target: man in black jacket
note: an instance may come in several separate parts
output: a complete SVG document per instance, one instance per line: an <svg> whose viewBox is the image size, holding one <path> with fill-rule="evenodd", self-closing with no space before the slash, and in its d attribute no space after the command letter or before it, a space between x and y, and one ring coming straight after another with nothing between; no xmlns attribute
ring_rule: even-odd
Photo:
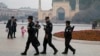
<svg viewBox="0 0 100 56"><path fill-rule="evenodd" d="M64 34L65 40L65 51L61 53L63 54L67 54L68 52L68 47L72 52L73 50L73 54L75 54L75 50L70 44L70 42L72 38L72 34L74 27L71 27L70 25L70 21L66 21L66 26Z"/></svg>
<svg viewBox="0 0 100 56"><path fill-rule="evenodd" d="M49 46L53 48L54 52L54 55L57 54L58 51L52 43L52 34L53 26L49 19L49 17L47 17L45 18L46 24L44 27L45 32L45 36L43 44L43 52L42 50L41 54L46 54L47 43L48 45L49 43Z"/></svg>
<svg viewBox="0 0 100 56"><path fill-rule="evenodd" d="M9 19L7 24L6 27L8 30L8 36L7 36L9 40L9 36L10 36L12 40L13 38L12 34L13 36L13 31L14 21L14 16L12 16L10 20Z"/></svg>
<svg viewBox="0 0 100 56"><path fill-rule="evenodd" d="M16 24L17 19L14 19L13 26L13 37L16 38L16 34L17 22Z"/></svg>
<svg viewBox="0 0 100 56"><path fill-rule="evenodd" d="M20 54L23 55L27 55L27 52L29 48L31 42L34 48L35 48L36 52L34 55L39 55L38 45L39 46L40 45L38 40L37 39L35 35L36 31L35 33L35 26L32 20L34 19L32 18L34 17L30 16L28 18L29 25L28 23L28 39L26 45L25 51L22 53Z"/></svg>
<svg viewBox="0 0 100 56"><path fill-rule="evenodd" d="M35 22L36 32L36 36L38 40L39 30L41 27L39 24L39 21L37 21Z"/></svg>

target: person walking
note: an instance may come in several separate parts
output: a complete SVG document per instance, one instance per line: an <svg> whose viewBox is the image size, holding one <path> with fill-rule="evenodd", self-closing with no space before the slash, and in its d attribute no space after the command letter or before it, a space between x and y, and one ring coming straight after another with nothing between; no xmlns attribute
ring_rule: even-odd
<svg viewBox="0 0 100 56"><path fill-rule="evenodd" d="M36 37L38 38L39 33L39 29L42 27L39 25L39 21L37 21L35 22L36 32Z"/></svg>
<svg viewBox="0 0 100 56"><path fill-rule="evenodd" d="M73 53L74 55L76 50L70 45L70 42L72 38L72 34L74 27L75 26L71 27L70 25L70 21L66 21L66 26L64 34L65 40L65 48L64 52L61 53L63 54L67 54L68 53L68 49L70 49Z"/></svg>
<svg viewBox="0 0 100 56"><path fill-rule="evenodd" d="M13 35L12 37L13 33L13 27L14 23L13 25L14 21L14 16L12 16L10 20L8 20L6 27L8 30L8 35L7 37L9 40L10 36L12 40L13 39Z"/></svg>
<svg viewBox="0 0 100 56"><path fill-rule="evenodd" d="M24 37L26 30L24 26L22 26L21 29L21 33L22 37Z"/></svg>
<svg viewBox="0 0 100 56"><path fill-rule="evenodd" d="M40 45L38 40L37 39L35 35L35 26L32 20L33 20L33 16L29 16L28 19L28 23L29 21L28 26L28 39L26 43L26 47L24 52L20 54L23 55L27 55L27 52L31 43L33 44L31 45L35 48L36 52L34 55L39 55L38 45L39 46Z"/></svg>
<svg viewBox="0 0 100 56"><path fill-rule="evenodd" d="M42 50L41 54L46 54L47 44L49 44L49 45L54 51L54 55L57 54L58 51L52 43L52 34L53 26L51 22L50 21L49 17L46 17L45 19L46 25L44 27L45 35L43 45L43 52Z"/></svg>

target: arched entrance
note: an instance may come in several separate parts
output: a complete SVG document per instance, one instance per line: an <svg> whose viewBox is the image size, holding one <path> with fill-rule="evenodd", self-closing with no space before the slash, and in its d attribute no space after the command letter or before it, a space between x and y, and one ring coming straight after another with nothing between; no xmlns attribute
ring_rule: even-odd
<svg viewBox="0 0 100 56"><path fill-rule="evenodd" d="M58 20L64 20L65 18L65 10L64 9L60 7L60 8L57 9L57 16Z"/></svg>

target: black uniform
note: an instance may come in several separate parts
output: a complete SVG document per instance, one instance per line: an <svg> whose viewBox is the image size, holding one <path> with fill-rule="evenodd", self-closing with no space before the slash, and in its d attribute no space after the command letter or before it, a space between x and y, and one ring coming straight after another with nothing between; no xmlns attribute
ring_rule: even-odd
<svg viewBox="0 0 100 56"><path fill-rule="evenodd" d="M72 34L74 27L68 26L65 28L64 36L65 38L65 51L63 52L67 53L68 51L68 47L72 52L73 50L73 54L75 54L75 50L70 44L70 42L72 38Z"/></svg>
<svg viewBox="0 0 100 56"><path fill-rule="evenodd" d="M29 48L30 43L32 43L32 44L38 54L39 52L38 47L40 44L36 37L35 36L36 31L35 30L34 23L32 22L28 24L28 39L26 44L26 48L24 53L27 53L27 51Z"/></svg>
<svg viewBox="0 0 100 56"><path fill-rule="evenodd" d="M41 26L38 24L35 25L36 29L36 36L38 39L39 29Z"/></svg>
<svg viewBox="0 0 100 56"><path fill-rule="evenodd" d="M44 28L45 32L45 36L43 44L43 53L46 53L47 43L48 43L50 47L52 47L55 52L57 52L57 50L53 44L52 43L52 31L53 27L52 23L48 22L46 26ZM47 35L47 36L46 37L46 35Z"/></svg>

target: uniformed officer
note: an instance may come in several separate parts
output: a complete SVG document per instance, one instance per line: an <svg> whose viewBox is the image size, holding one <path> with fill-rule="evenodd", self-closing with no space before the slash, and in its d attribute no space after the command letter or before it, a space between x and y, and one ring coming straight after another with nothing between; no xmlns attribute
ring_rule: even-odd
<svg viewBox="0 0 100 56"><path fill-rule="evenodd" d="M75 26L71 27L70 25L70 21L66 21L66 26L64 34L65 40L65 48L64 52L61 53L63 54L67 54L68 52L68 47L72 52L73 50L73 54L75 54L75 50L70 44L70 42L72 38L72 34L74 27Z"/></svg>
<svg viewBox="0 0 100 56"><path fill-rule="evenodd" d="M37 21L35 22L36 32L36 37L38 38L39 33L39 29L42 27L39 25L39 21Z"/></svg>
<svg viewBox="0 0 100 56"><path fill-rule="evenodd" d="M26 45L25 51L22 53L20 54L23 55L27 55L27 52L29 48L29 46L32 42L32 46L35 48L36 52L34 55L39 55L39 49L38 51L39 42L35 36L36 31L35 33L35 27L33 26L35 26L32 20L34 19L32 18L34 17L30 16L28 18L29 25L28 23L28 39Z"/></svg>
<svg viewBox="0 0 100 56"><path fill-rule="evenodd" d="M52 34L53 26L49 19L49 17L46 17L45 19L46 23L45 27L44 25L45 36L43 44L43 52L42 50L41 54L46 54L46 51L47 45L48 43L50 47L53 48L54 52L54 55L57 54L58 51L52 43Z"/></svg>

